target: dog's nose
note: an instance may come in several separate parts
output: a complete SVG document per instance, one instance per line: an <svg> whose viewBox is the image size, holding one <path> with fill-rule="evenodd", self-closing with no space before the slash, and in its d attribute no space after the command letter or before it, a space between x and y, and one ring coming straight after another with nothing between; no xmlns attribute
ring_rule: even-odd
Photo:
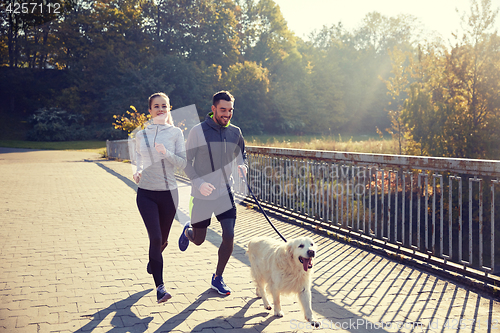
<svg viewBox="0 0 500 333"><path fill-rule="evenodd" d="M313 250L309 250L308 249L307 254L309 257L314 257L315 255L315 251Z"/></svg>

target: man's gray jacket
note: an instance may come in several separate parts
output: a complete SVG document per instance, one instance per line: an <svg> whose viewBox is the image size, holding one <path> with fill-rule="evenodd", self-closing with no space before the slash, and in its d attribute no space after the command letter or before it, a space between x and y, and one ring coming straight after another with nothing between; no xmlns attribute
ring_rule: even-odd
<svg viewBox="0 0 500 333"><path fill-rule="evenodd" d="M228 187L232 192L232 186L234 182L232 172L234 165L244 165L248 168L247 159L244 140L240 128L229 123L227 126L221 126L213 120L213 114L211 111L203 122L193 127L190 132L186 144L186 148L187 164L184 171L191 181L192 185L191 196L207 200L215 200L222 196L227 196L228 192ZM205 182L212 184L216 189L208 196L203 196L200 192L199 188Z"/></svg>

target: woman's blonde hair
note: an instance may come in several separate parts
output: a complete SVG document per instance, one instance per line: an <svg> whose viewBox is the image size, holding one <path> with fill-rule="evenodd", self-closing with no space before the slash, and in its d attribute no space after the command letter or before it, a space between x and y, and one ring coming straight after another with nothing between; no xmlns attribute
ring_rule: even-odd
<svg viewBox="0 0 500 333"><path fill-rule="evenodd" d="M162 97L166 99L168 106L168 114L166 119L166 123L172 125L174 125L172 116L170 111L171 111L172 106L170 105L170 101L168 96L164 93L162 92L158 92L153 94L148 98L148 101L149 109L151 109L152 100L157 97Z"/></svg>

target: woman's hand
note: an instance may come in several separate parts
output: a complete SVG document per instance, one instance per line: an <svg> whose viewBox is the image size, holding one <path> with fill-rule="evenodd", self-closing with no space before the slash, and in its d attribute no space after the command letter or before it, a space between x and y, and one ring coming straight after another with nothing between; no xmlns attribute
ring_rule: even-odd
<svg viewBox="0 0 500 333"><path fill-rule="evenodd" d="M165 155L166 155L166 149L164 145L162 144L155 143L155 148L157 152L162 154Z"/></svg>
<svg viewBox="0 0 500 333"><path fill-rule="evenodd" d="M138 184L140 180L142 174L140 172L136 172L133 176L134 181Z"/></svg>

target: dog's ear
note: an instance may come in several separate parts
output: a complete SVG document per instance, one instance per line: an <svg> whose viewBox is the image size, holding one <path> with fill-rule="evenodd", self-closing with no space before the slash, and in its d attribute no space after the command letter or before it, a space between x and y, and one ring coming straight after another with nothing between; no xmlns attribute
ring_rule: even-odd
<svg viewBox="0 0 500 333"><path fill-rule="evenodd" d="M286 246L286 251L289 256L291 256L292 259L293 257L293 248L291 243L288 243Z"/></svg>

